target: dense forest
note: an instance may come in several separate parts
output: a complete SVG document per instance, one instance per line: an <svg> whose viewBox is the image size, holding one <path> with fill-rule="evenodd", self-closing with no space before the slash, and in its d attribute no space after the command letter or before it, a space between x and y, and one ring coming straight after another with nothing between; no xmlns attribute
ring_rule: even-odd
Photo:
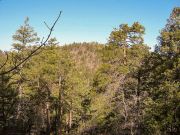
<svg viewBox="0 0 180 135"><path fill-rule="evenodd" d="M144 42L143 37L145 33L145 28L139 22L135 22L131 25L125 24L120 24L118 28L113 29L106 44L100 44L97 42L85 43L74 43L66 45L60 45L56 38L51 38L40 47L35 44L38 42L42 42L34 30L29 23L29 18L25 19L24 24L17 30L13 36L13 41L12 50L5 52L0 50L0 134L3 135L178 135L180 132L180 8L176 7L172 11L166 25L164 27L157 38L158 42L153 52Z"/></svg>

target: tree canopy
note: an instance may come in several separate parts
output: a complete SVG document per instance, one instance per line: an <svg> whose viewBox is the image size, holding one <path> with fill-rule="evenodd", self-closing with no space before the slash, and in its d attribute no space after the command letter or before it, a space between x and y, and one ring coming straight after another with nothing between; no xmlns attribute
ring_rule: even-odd
<svg viewBox="0 0 180 135"><path fill-rule="evenodd" d="M180 8L176 6L173 10L165 26L160 32L158 38L158 44L155 48L155 51L150 51L150 48L144 42L145 27L138 22L134 22L132 25L122 24L117 28L113 29L109 36L107 44L101 44L97 42L84 43L74 43L62 46L56 38L50 38L51 33L62 12L51 27L48 38L41 42L34 29L29 23L29 18L26 18L23 25L17 30L13 36L13 49L7 52L0 51L0 134L5 135L14 134L55 135L178 135L180 131L180 35Z"/></svg>

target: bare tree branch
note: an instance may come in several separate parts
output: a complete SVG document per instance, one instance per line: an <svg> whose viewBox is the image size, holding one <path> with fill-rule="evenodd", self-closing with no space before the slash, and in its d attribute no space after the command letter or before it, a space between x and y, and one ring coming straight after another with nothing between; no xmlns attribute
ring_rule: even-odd
<svg viewBox="0 0 180 135"><path fill-rule="evenodd" d="M45 26L50 30L52 30L50 28L44 20L44 22Z"/></svg>
<svg viewBox="0 0 180 135"><path fill-rule="evenodd" d="M52 26L49 30L49 33L46 39L40 43L40 45L34 50L25 58L20 62L11 68L7 70L0 73L0 75L3 75L11 72L15 70L16 69L25 62L29 59L40 49L44 46L45 46L50 37L55 26L61 16L62 12L61 10L58 16L54 22ZM3 65L7 63L6 61Z"/></svg>

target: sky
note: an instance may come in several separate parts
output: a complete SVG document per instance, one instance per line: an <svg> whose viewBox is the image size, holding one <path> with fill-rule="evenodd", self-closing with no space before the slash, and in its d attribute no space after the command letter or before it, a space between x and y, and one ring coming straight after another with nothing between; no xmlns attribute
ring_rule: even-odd
<svg viewBox="0 0 180 135"><path fill-rule="evenodd" d="M52 24L61 10L63 11L62 15L53 32L52 36L57 38L61 45L67 44L75 42L92 42L107 43L110 34L113 28L117 28L120 24L126 23L130 25L134 22L140 22L144 26L146 30L144 38L146 44L153 48L154 45L157 44L157 37L161 29L165 26L166 22L169 17L171 12L174 7L180 7L180 0L0 0L0 50L9 50L12 46L13 41L12 38L13 35L16 31L23 23L27 15L30 19L30 24L38 34L39 37L44 37L48 34L48 30L43 22L45 21L48 25Z"/></svg>

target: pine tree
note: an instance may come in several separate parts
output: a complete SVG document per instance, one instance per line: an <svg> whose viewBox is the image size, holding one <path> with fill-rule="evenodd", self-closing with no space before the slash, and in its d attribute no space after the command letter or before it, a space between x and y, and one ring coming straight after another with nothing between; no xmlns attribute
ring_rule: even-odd
<svg viewBox="0 0 180 135"><path fill-rule="evenodd" d="M128 24L121 24L117 30L117 28L112 31L109 38L109 44L112 45L119 46L123 48L123 54L124 60L124 64L126 64L127 58L127 48L131 46L131 45L135 45L142 44L143 42L143 37L142 37L144 33L145 29L142 25L137 22L134 22L132 26L128 26Z"/></svg>
<svg viewBox="0 0 180 135"><path fill-rule="evenodd" d="M180 84L179 82L180 78L179 74L180 64L180 56L178 48L179 48L179 34L180 30L179 23L179 8L174 8L167 24L160 34L159 41L159 46L157 46L158 50L154 52L148 57L146 59L141 69L142 76L141 77L142 83L141 88L148 94L146 99L144 101L145 108L144 127L145 130L144 133L151 134L178 134L180 130L179 125L180 125L179 116L179 92L180 94L179 88Z"/></svg>
<svg viewBox="0 0 180 135"><path fill-rule="evenodd" d="M35 45L36 42L39 41L39 37L38 39L37 34L38 33L34 32L34 30L29 24L29 18L27 17L24 22L24 25L20 26L20 27L13 36L13 40L17 43L13 43L13 48L18 51L23 51L27 46L31 45Z"/></svg>
<svg viewBox="0 0 180 135"><path fill-rule="evenodd" d="M13 39L15 43L13 43L13 49L16 51L14 51L12 56L14 57L12 59L13 65L17 65L17 64L22 62L27 54L29 53L30 49L27 48L35 45L36 41L37 43L39 39L37 36L37 33L33 31L35 30L29 25L29 19L28 16L25 20L23 25L21 26L20 27L13 36ZM16 70L17 74L16 75L16 79L18 80L17 84L16 88L17 86L19 101L18 99L17 112L16 119L24 122L26 121L22 119L22 117L26 117L26 109L24 109L25 107L26 101L24 93L25 94L23 83L25 79L26 78L24 73L23 72L23 68L25 65L26 64L21 64ZM24 124L22 123L21 123L22 125Z"/></svg>
<svg viewBox="0 0 180 135"><path fill-rule="evenodd" d="M174 8L170 16L170 17L167 21L167 23L164 29L162 29L162 30L159 37L158 38L159 42L159 46L158 48L160 52L160 53L165 54L171 56L175 55L177 52L179 55L180 51L180 41L179 43L180 39L180 8L178 7L176 8Z"/></svg>

